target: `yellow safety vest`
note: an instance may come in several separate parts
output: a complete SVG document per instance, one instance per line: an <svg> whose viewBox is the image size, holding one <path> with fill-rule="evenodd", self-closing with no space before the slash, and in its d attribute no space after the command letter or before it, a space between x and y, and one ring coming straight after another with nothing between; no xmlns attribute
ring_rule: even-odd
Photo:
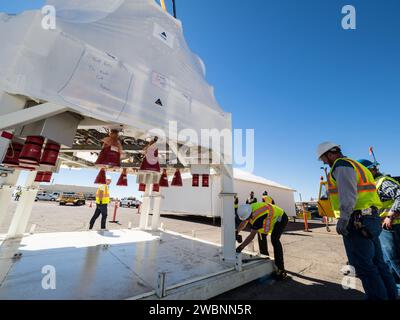
<svg viewBox="0 0 400 320"><path fill-rule="evenodd" d="M341 158L336 160L332 167L333 169L337 161L342 160L347 162L351 164L354 169L356 173L357 181L357 197L355 206L354 210L360 210L367 209L371 207L381 208L381 203L377 193L375 181L372 174L368 169L358 162L348 158ZM332 169L328 176L328 192L334 214L336 218L340 218L340 204L338 191L337 184L335 180L332 176Z"/></svg>
<svg viewBox="0 0 400 320"><path fill-rule="evenodd" d="M380 215L382 217L386 217L390 211L390 210L394 203L394 200L390 200L388 201L381 201L382 207L382 209ZM377 191L383 183L385 181L391 181L397 185L400 186L400 183L396 180L390 177L386 176L378 176L376 180L376 185ZM400 218L398 218L393 220L393 224L400 224Z"/></svg>
<svg viewBox="0 0 400 320"><path fill-rule="evenodd" d="M96 194L96 203L99 204L100 204L100 192L103 191L102 205L103 204L109 204L110 200L109 190L107 185L102 185L98 187Z"/></svg>
<svg viewBox="0 0 400 320"><path fill-rule="evenodd" d="M278 220L284 214L284 210L277 206L271 204L267 204L263 202L259 202L251 204L252 210L252 219L249 221L252 226L258 219L263 219L263 227L257 230L259 233L266 234L272 234L275 224Z"/></svg>
<svg viewBox="0 0 400 320"><path fill-rule="evenodd" d="M264 202L268 204L272 204L273 200L272 197L265 195L267 196L263 196L262 198Z"/></svg>

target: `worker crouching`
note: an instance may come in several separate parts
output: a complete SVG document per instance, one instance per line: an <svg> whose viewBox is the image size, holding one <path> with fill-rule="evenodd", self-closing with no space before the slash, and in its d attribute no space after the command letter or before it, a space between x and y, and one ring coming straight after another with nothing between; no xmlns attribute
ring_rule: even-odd
<svg viewBox="0 0 400 320"><path fill-rule="evenodd" d="M271 241L273 246L274 252L275 263L278 270L275 274L275 279L282 280L288 277L284 267L283 249L280 240L280 238L288 222L288 217L284 211L284 210L275 205L262 202L258 202L251 204L241 205L238 210L238 216L242 221L238 229L239 234L249 222L251 226L251 233L244 241L244 242L237 247L236 252L240 253L254 238L257 234L266 235L271 235Z"/></svg>

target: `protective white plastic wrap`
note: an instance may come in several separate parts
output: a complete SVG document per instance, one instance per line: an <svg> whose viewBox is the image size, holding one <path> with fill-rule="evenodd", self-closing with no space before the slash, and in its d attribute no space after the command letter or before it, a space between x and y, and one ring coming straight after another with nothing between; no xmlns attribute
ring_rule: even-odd
<svg viewBox="0 0 400 320"><path fill-rule="evenodd" d="M134 128L143 129L157 128L168 129L169 120L177 121L179 129L190 128L195 130L231 128L231 115L223 112L215 99L212 88L206 83L204 63L192 53L185 42L180 22L161 10L160 6L153 0L48 0L48 4L52 5L57 9L56 30L47 30L42 27L43 14L39 11L28 11L16 16L0 14L0 90L15 94L20 94L36 99L64 105L82 114L106 121L124 124Z"/></svg>

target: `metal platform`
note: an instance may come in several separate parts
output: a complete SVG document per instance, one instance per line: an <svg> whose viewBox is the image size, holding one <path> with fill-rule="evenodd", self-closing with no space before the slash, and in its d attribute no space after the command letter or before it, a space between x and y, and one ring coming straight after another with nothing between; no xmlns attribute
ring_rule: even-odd
<svg viewBox="0 0 400 320"><path fill-rule="evenodd" d="M0 240L0 299L21 299L25 300L36 299L44 300L63 299L179 299L208 299L273 272L273 261L254 261L242 265L242 271L237 271L233 264L220 261L220 246L170 232L163 231L114 230L105 232L93 231L26 235L21 239ZM42 282L46 275L43 271L45 266L54 266L56 283L56 289L43 289ZM159 276L165 272L165 286L160 287ZM13 255L21 253L21 257Z"/></svg>

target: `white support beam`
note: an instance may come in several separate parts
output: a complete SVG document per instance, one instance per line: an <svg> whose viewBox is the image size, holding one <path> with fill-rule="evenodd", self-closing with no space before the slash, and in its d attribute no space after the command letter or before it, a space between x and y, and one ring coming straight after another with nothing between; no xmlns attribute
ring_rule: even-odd
<svg viewBox="0 0 400 320"><path fill-rule="evenodd" d="M152 195L152 184L146 184L146 189L143 198L143 202L141 206L140 215L140 221L139 228L142 230L146 230L148 225L150 209L151 209L151 202L152 198L151 193Z"/></svg>
<svg viewBox="0 0 400 320"><path fill-rule="evenodd" d="M160 225L160 210L162 197L160 193L156 193L156 194L154 197L154 205L152 213L152 224L151 228L153 231L157 231L159 229Z"/></svg>
<svg viewBox="0 0 400 320"><path fill-rule="evenodd" d="M236 253L235 226L234 203L233 175L232 165L221 165L221 191L220 195L221 203L222 214L221 233L222 255L223 259L234 264L236 260Z"/></svg>
<svg viewBox="0 0 400 320"><path fill-rule="evenodd" d="M36 176L36 172L34 171L29 173L25 185L22 189L22 193L19 202L8 230L6 238L8 239L21 237L25 233L32 210L35 199L37 194L39 183L34 182Z"/></svg>
<svg viewBox="0 0 400 320"><path fill-rule="evenodd" d="M1 178L0 179L0 226L3 223L6 216L8 212L9 206L11 204L12 200L12 196L14 191L16 187L16 184L20 175L20 171L19 170L15 170L12 174L8 174L7 177Z"/></svg>
<svg viewBox="0 0 400 320"><path fill-rule="evenodd" d="M0 130L5 130L10 129L30 123L32 123L59 114L69 110L67 107L58 105L51 103L45 103L36 106L6 114L0 117Z"/></svg>

